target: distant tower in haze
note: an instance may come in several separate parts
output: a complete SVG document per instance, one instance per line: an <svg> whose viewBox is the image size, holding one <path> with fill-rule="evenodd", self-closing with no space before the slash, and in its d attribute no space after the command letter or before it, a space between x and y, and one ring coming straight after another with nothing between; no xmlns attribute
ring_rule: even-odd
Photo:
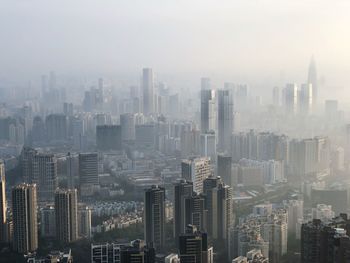
<svg viewBox="0 0 350 263"><path fill-rule="evenodd" d="M144 68L143 71L142 81L143 95L143 113L146 115L152 113L154 113L154 85L153 72L151 68Z"/></svg>
<svg viewBox="0 0 350 263"><path fill-rule="evenodd" d="M308 79L307 83L312 85L313 98L314 104L316 104L318 97L318 85L317 76L316 63L313 55L311 58L311 60L309 65L308 74Z"/></svg>
<svg viewBox="0 0 350 263"><path fill-rule="evenodd" d="M5 185L5 168L4 163L1 159L0 161L0 242L6 242L6 229L5 231L6 225L6 211L7 207Z"/></svg>

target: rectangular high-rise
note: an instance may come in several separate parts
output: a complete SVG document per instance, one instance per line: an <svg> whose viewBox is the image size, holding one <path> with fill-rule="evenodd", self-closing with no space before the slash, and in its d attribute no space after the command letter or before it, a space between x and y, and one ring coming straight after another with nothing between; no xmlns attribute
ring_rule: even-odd
<svg viewBox="0 0 350 263"><path fill-rule="evenodd" d="M180 262L191 263L213 263L213 248L208 246L208 239L207 234L202 232L198 231L196 227L192 225L188 225L185 233L181 234L178 241L179 243L179 252Z"/></svg>
<svg viewBox="0 0 350 263"><path fill-rule="evenodd" d="M79 173L80 187L81 195L88 195L92 194L99 185L98 172L98 154L96 153L82 153L80 154L79 155Z"/></svg>
<svg viewBox="0 0 350 263"><path fill-rule="evenodd" d="M120 125L100 125L96 127L96 141L97 149L102 151L115 150L121 150L122 148L122 129Z"/></svg>
<svg viewBox="0 0 350 263"><path fill-rule="evenodd" d="M193 183L193 188L195 192L200 193L203 191L203 181L211 175L212 175L212 169L210 165L210 159L208 158L193 158L191 159L183 160L181 164L181 166L182 178Z"/></svg>
<svg viewBox="0 0 350 263"><path fill-rule="evenodd" d="M143 113L146 115L153 113L154 113L155 108L154 97L155 96L154 91L154 87L153 70L150 68L144 68L143 71L142 79L143 99Z"/></svg>
<svg viewBox="0 0 350 263"><path fill-rule="evenodd" d="M78 219L77 214L78 210L77 203L77 189L64 190L58 189L55 194L55 203L56 225L56 237L59 242L63 244L69 243L78 239Z"/></svg>
<svg viewBox="0 0 350 263"><path fill-rule="evenodd" d="M4 163L1 159L0 162L0 242L3 243L7 242L6 238L7 236L7 229L6 225L7 219L6 215L7 207L6 197L5 180L5 168Z"/></svg>
<svg viewBox="0 0 350 263"><path fill-rule="evenodd" d="M38 247L38 240L37 217L37 199L36 184L20 184L12 189L12 206L13 226L14 230L13 235L13 248L15 252L21 253L34 252Z"/></svg>
<svg viewBox="0 0 350 263"><path fill-rule="evenodd" d="M182 179L181 181L175 184L174 189L174 238L178 238L179 234L183 233L185 230L185 203L186 199L191 197L193 193L193 183Z"/></svg>
<svg viewBox="0 0 350 263"><path fill-rule="evenodd" d="M231 135L233 131L233 97L232 90L228 90L222 89L224 90L218 90L217 94L218 98L218 150L222 152L230 152Z"/></svg>
<svg viewBox="0 0 350 263"><path fill-rule="evenodd" d="M144 229L145 240L148 245L153 246L156 250L160 250L164 247L165 237L165 189L161 187L157 186L152 186L151 188L146 190L144 202L145 206L144 213Z"/></svg>

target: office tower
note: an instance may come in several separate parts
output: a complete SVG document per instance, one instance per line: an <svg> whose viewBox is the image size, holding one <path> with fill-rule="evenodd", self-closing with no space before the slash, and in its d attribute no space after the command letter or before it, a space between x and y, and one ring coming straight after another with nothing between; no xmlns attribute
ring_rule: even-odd
<svg viewBox="0 0 350 263"><path fill-rule="evenodd" d="M135 118L134 114L129 113L125 113L120 115L120 119L121 133L122 141L135 141Z"/></svg>
<svg viewBox="0 0 350 263"><path fill-rule="evenodd" d="M179 234L183 233L185 230L185 202L187 198L191 198L193 193L193 183L189 182L184 179L181 180L181 181L175 184L174 189L174 238L178 238Z"/></svg>
<svg viewBox="0 0 350 263"><path fill-rule="evenodd" d="M56 215L54 206L49 206L42 208L40 211L40 228L41 236L44 238L55 238L56 236Z"/></svg>
<svg viewBox="0 0 350 263"><path fill-rule="evenodd" d="M275 87L273 88L272 101L274 106L279 107L281 103L280 87L279 89L279 87Z"/></svg>
<svg viewBox="0 0 350 263"><path fill-rule="evenodd" d="M210 161L213 163L217 162L216 161L216 139L215 132L211 131L200 135L200 156L210 158Z"/></svg>
<svg viewBox="0 0 350 263"><path fill-rule="evenodd" d="M198 231L196 227L189 224L186 228L186 232L179 236L179 254L180 262L191 263L213 263L213 248L208 246L208 241L207 234L202 232Z"/></svg>
<svg viewBox="0 0 350 263"><path fill-rule="evenodd" d="M200 93L201 99L201 106L200 110L201 116L201 133L205 133L212 130L215 130L215 126L216 114L215 91L214 91L210 89L201 89Z"/></svg>
<svg viewBox="0 0 350 263"><path fill-rule="evenodd" d="M122 129L120 125L103 125L101 126L97 126L96 129L96 139L97 149L102 151L111 150L121 150L122 148Z"/></svg>
<svg viewBox="0 0 350 263"><path fill-rule="evenodd" d="M143 71L142 81L143 95L143 113L146 115L153 113L154 113L155 108L154 97L154 85L153 72L151 68L144 68Z"/></svg>
<svg viewBox="0 0 350 263"><path fill-rule="evenodd" d="M69 189L73 189L77 187L75 181L76 177L78 177L79 173L79 155L77 154L72 153L68 152L66 159L66 165L67 183L67 188Z"/></svg>
<svg viewBox="0 0 350 263"><path fill-rule="evenodd" d="M13 231L13 250L16 252L21 253L34 252L38 247L38 240L37 217L37 209L36 184L20 184L12 189L12 203Z"/></svg>
<svg viewBox="0 0 350 263"><path fill-rule="evenodd" d="M210 166L210 160L207 158L193 158L191 159L183 160L181 164L181 168L182 178L193 183L193 188L195 192L199 194L203 191L203 181L207 178L212 175L212 170Z"/></svg>
<svg viewBox="0 0 350 263"><path fill-rule="evenodd" d="M181 144L181 157L184 158L188 158L192 156L196 156L199 154L200 150L200 131L196 130L191 130L189 131L185 130L181 132L180 142Z"/></svg>
<svg viewBox="0 0 350 263"><path fill-rule="evenodd" d="M218 150L222 152L230 152L230 145L231 135L233 131L233 95L231 90L218 90L217 94L218 98Z"/></svg>
<svg viewBox="0 0 350 263"><path fill-rule="evenodd" d="M92 216L91 210L89 207L83 206L78 208L78 234L79 238L85 238L90 239L91 237L91 214Z"/></svg>
<svg viewBox="0 0 350 263"><path fill-rule="evenodd" d="M80 190L80 194L84 196L86 196L93 195L96 190L97 190L99 186L98 171L98 154L96 153L83 153L79 154L79 170Z"/></svg>
<svg viewBox="0 0 350 263"><path fill-rule="evenodd" d="M203 183L203 194L205 195L206 199L206 207L208 211L207 227L207 231L209 236L213 236L214 228L214 224L217 220L217 214L215 210L216 208L216 199L214 199L218 196L213 195L213 189L217 188L221 183L222 185L221 178L219 177L211 176L207 178L206 178Z"/></svg>
<svg viewBox="0 0 350 263"><path fill-rule="evenodd" d="M228 185L231 185L231 177L232 161L232 157L228 155L223 154L219 154L217 157L217 175L221 177L224 183Z"/></svg>
<svg viewBox="0 0 350 263"><path fill-rule="evenodd" d="M284 90L284 101L285 111L287 115L292 115L297 113L298 97L298 89L296 84L287 84Z"/></svg>
<svg viewBox="0 0 350 263"><path fill-rule="evenodd" d="M54 195L55 191L58 186L57 167L57 160L54 154L37 153L33 159L33 165L32 170L33 174L30 183L36 183L37 185L38 199L41 201L54 201Z"/></svg>
<svg viewBox="0 0 350 263"><path fill-rule="evenodd" d="M56 237L59 242L63 244L69 243L78 239L78 222L77 213L78 209L77 204L77 189L64 190L60 189L55 192L55 204L56 226Z"/></svg>
<svg viewBox="0 0 350 263"><path fill-rule="evenodd" d="M46 118L45 122L47 134L47 138L49 142L54 141L66 140L68 137L68 129L67 118L65 115L61 114L51 114L46 117Z"/></svg>
<svg viewBox="0 0 350 263"><path fill-rule="evenodd" d="M316 67L316 63L314 57L312 56L309 66L308 74L308 78L307 83L311 84L312 85L313 93L313 98L314 104L317 104L319 94L318 85L318 79Z"/></svg>
<svg viewBox="0 0 350 263"><path fill-rule="evenodd" d="M185 201L185 226L191 224L189 225L194 225L197 229L202 231L206 231L207 227L207 218L208 212L206 206L206 196L202 194L198 194L194 192L190 198L186 198ZM184 231L181 232L184 233Z"/></svg>
<svg viewBox="0 0 350 263"><path fill-rule="evenodd" d="M312 84L303 84L301 85L300 96L300 104L299 102L300 108L300 113L304 115L308 115L308 114L312 113L313 103L313 89Z"/></svg>
<svg viewBox="0 0 350 263"><path fill-rule="evenodd" d="M73 116L74 112L74 108L73 103L70 103L64 102L63 107L63 111L64 115L71 117Z"/></svg>
<svg viewBox="0 0 350 263"><path fill-rule="evenodd" d="M145 195L144 204L145 202L144 217L144 231L145 239L146 243L157 250L162 250L164 246L165 238L165 189L161 187L157 186L152 186L151 188L146 190Z"/></svg>
<svg viewBox="0 0 350 263"><path fill-rule="evenodd" d="M0 243L5 243L8 241L6 240L7 234L7 226L6 228L7 222L7 218L6 214L7 208L6 195L6 191L5 186L6 188L5 172L5 168L4 163L1 159L0 162Z"/></svg>

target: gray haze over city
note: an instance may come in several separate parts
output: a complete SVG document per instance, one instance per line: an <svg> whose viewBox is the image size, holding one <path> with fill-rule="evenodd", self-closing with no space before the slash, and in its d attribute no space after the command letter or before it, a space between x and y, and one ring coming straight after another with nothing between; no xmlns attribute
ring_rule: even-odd
<svg viewBox="0 0 350 263"><path fill-rule="evenodd" d="M350 99L350 72L349 1L302 0L201 0L132 0L126 1L98 0L0 0L0 263L89 263L350 263Z"/></svg>
<svg viewBox="0 0 350 263"><path fill-rule="evenodd" d="M325 0L293 1L282 0L214 1L161 1L157 0L145 1L68 1L18 0L10 1L2 0L0 11L2 40L0 44L1 59L0 66L2 79L23 81L35 78L38 73L48 69L53 69L64 75L75 75L84 76L106 74L112 77L119 75L136 79L139 66L155 67L159 76L164 76L167 80L185 85L181 80L191 81L191 85L195 84L196 76L206 75L213 76L218 85L225 79L254 84L254 88L260 90L269 86L294 80L305 81L305 72L307 64L312 54L317 57L320 77L331 94L325 91L325 95L350 97L346 91L346 86L349 79L349 51L350 39L348 35L349 18L348 14L349 2L340 0L332 1Z"/></svg>

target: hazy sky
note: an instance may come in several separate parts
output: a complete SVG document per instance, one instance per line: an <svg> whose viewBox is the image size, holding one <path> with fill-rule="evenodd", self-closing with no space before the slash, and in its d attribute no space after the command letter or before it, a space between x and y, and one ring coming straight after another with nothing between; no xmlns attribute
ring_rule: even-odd
<svg viewBox="0 0 350 263"><path fill-rule="evenodd" d="M346 0L174 0L58 0L0 0L0 74L39 74L50 69L66 73L139 72L143 66L153 67L156 72L174 74L187 72L205 75L230 76L230 80L263 81L271 79L300 82L305 79L307 67L311 55L315 54L320 75L324 75L328 84L345 85L350 79L350 1Z"/></svg>

